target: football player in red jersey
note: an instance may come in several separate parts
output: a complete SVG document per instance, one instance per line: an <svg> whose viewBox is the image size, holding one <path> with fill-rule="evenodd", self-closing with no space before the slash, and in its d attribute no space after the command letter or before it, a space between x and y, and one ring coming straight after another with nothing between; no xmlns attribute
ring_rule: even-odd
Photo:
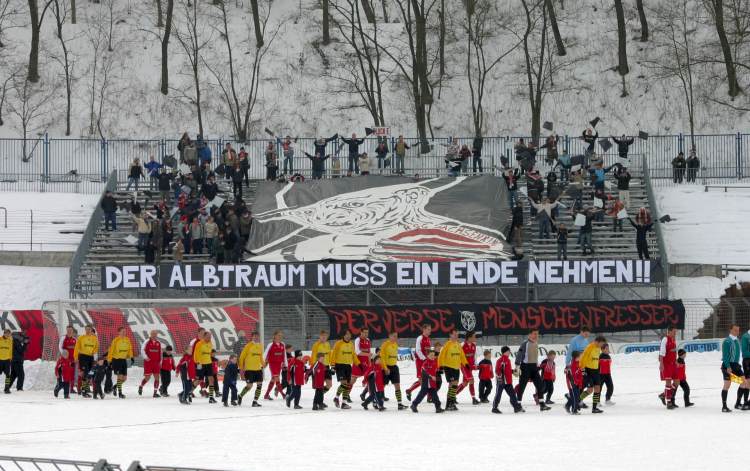
<svg viewBox="0 0 750 471"><path fill-rule="evenodd" d="M141 355L144 359L143 369L144 371L144 376L138 388L138 394L142 396L143 388L149 381L153 374L154 380L154 386L153 397L157 398L160 397L158 392L160 381L160 375L162 355L162 346L157 337L158 333L155 329L149 332L149 338L141 345Z"/></svg>
<svg viewBox="0 0 750 471"><path fill-rule="evenodd" d="M476 405L480 403L475 396L475 390L473 372L476 368L475 355L476 357L476 333L472 331L468 331L465 335L465 340L462 346L463 351L466 357L467 365L462 368L463 382L458 388L456 393L457 395L468 385L472 400L472 404Z"/></svg>
<svg viewBox="0 0 750 471"><path fill-rule="evenodd" d="M369 328L364 328L360 331L360 335L354 340L354 346L355 354L359 360L359 364L353 367L351 384L355 385L359 377L363 377L363 391L360 396L361 400L364 402L368 394L369 388L365 374L369 369L371 361L371 342L369 338Z"/></svg>
<svg viewBox="0 0 750 471"><path fill-rule="evenodd" d="M415 382L406 390L406 395L408 400L411 401L411 392L421 385L422 375L422 364L427 358L427 354L431 349L430 333L432 329L430 324L424 324L422 327L422 335L419 336L416 341L415 352L415 358L417 378Z"/></svg>
<svg viewBox="0 0 750 471"><path fill-rule="evenodd" d="M74 380L69 383L69 393L76 393L75 386L75 376L77 376L74 352L77 340L76 335L76 330L72 325L68 325L66 329L66 335L59 340L59 352L66 351L68 352L67 358L74 369Z"/></svg>
<svg viewBox="0 0 750 471"><path fill-rule="evenodd" d="M666 336L662 338L659 353L659 362L660 376L661 380L665 382L665 390L659 397L669 410L677 407L674 401L674 394L679 383L677 372L677 345L675 339L676 331L676 327L668 327Z"/></svg>
<svg viewBox="0 0 750 471"><path fill-rule="evenodd" d="M271 374L271 378L264 396L264 400L271 400L270 393L275 385L277 391L285 398L280 378L281 373L283 368L288 368L286 353L286 348L283 342L283 332L280 330L276 330L273 335L272 340L267 346L264 352L264 359L269 368Z"/></svg>

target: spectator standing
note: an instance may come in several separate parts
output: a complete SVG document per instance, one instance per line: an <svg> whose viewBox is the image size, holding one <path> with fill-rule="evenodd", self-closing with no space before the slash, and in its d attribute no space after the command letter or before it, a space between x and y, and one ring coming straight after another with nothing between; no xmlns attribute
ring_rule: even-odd
<svg viewBox="0 0 750 471"><path fill-rule="evenodd" d="M148 241L148 238L151 231L150 225L147 220L148 216L145 214L141 215L140 212L138 215L134 214L132 216L133 221L136 228L138 238L137 243L137 248L138 254L141 254L145 248Z"/></svg>
<svg viewBox="0 0 750 471"><path fill-rule="evenodd" d="M190 226L190 231L192 251L193 254L203 254L203 246L205 234L204 226L200 222L197 217L194 217Z"/></svg>
<svg viewBox="0 0 750 471"><path fill-rule="evenodd" d="M204 231L207 250L208 253L211 258L214 258L215 254L216 237L218 236L219 230L218 226L212 216L209 216L204 226Z"/></svg>
<svg viewBox="0 0 750 471"><path fill-rule="evenodd" d="M106 191L104 196L101 201L100 205L104 213L105 225L105 230L110 232L110 223L111 225L111 230L116 232L117 228L117 219L116 215L117 207L117 202L113 196L111 191Z"/></svg>
<svg viewBox="0 0 750 471"><path fill-rule="evenodd" d="M163 223L162 219L153 219L151 223L150 243L153 248L154 252L154 263L159 265L161 261L161 256L163 248Z"/></svg>
<svg viewBox="0 0 750 471"><path fill-rule="evenodd" d="M592 222L595 216L600 211L595 209L593 210L585 206L583 213L584 219L584 224L581 226L579 231L580 235L580 241L579 245L582 250L583 256L587 255L587 249L592 256L595 253L592 242Z"/></svg>
<svg viewBox="0 0 750 471"><path fill-rule="evenodd" d="M612 140L617 144L618 148L618 154L620 158L627 159L629 151L629 147L633 144L634 140L633 137L629 138L623 134L619 139L613 136L612 135Z"/></svg>
<svg viewBox="0 0 750 471"><path fill-rule="evenodd" d="M188 148L192 149L189 151L191 159L196 162L195 148L187 132L184 132L181 137L177 145L177 149L179 153L180 163L187 163L186 154Z"/></svg>
<svg viewBox="0 0 750 471"><path fill-rule="evenodd" d="M623 232L623 219L619 217L620 211L626 208L624 204L620 199L615 199L612 204L611 208L608 210L607 214L613 218L613 232Z"/></svg>
<svg viewBox="0 0 750 471"><path fill-rule="evenodd" d="M464 144L459 152L459 156L461 164L461 169L462 173L467 173L468 163L472 155L471 151L468 146Z"/></svg>
<svg viewBox="0 0 750 471"><path fill-rule="evenodd" d="M358 157L358 164L360 175L370 175L370 160L367 153L365 152Z"/></svg>
<svg viewBox="0 0 750 471"><path fill-rule="evenodd" d="M598 131L595 135L590 127L582 133L581 139L587 144L587 148L585 152L587 157L594 155L594 151L596 142L599 136Z"/></svg>
<svg viewBox="0 0 750 471"><path fill-rule="evenodd" d="M215 181L215 177L212 175L208 177L207 181L201 188L201 193L205 196L206 200L211 201L217 196L218 192L218 186Z"/></svg>
<svg viewBox="0 0 750 471"><path fill-rule="evenodd" d="M558 159L558 147L559 137L555 135L551 135L546 138L545 144L542 147L547 149L545 160L548 165L552 166Z"/></svg>
<svg viewBox="0 0 750 471"><path fill-rule="evenodd" d="M266 175L266 181L274 181L277 179L278 161L277 152L273 141L269 141L266 147L265 152L265 165L267 170Z"/></svg>
<svg viewBox="0 0 750 471"><path fill-rule="evenodd" d="M166 202L169 201L169 196L174 175L171 173L167 172L165 167L162 167L158 176L158 191L159 189L161 199Z"/></svg>
<svg viewBox="0 0 750 471"><path fill-rule="evenodd" d="M520 169L516 168L517 169L506 169L503 174L503 177L506 183L508 189L509 195L509 200L510 208L513 209L516 205L517 200L518 180L520 176Z"/></svg>
<svg viewBox="0 0 750 471"><path fill-rule="evenodd" d="M513 240L513 245L517 247L522 247L522 235L524 220L524 216L522 204L520 200L518 200L515 205L512 209L512 217L510 233L507 240Z"/></svg>
<svg viewBox="0 0 750 471"><path fill-rule="evenodd" d="M10 382L7 386L8 389L13 386L14 381L16 381L16 391L23 391L25 376L24 365L26 349L29 343L29 338L23 331L19 331L12 334L13 343L12 348L13 350L11 364Z"/></svg>
<svg viewBox="0 0 750 471"><path fill-rule="evenodd" d="M683 152L679 152L678 156L672 160L673 174L673 182L676 183L681 184L683 181L686 165L686 161Z"/></svg>
<svg viewBox="0 0 750 471"><path fill-rule="evenodd" d="M184 247L182 239L178 239L174 246L173 256L175 264L180 265L183 263L184 257Z"/></svg>
<svg viewBox="0 0 750 471"><path fill-rule="evenodd" d="M385 160L389 151L386 139L384 138L379 138L377 148L376 146L375 152L378 164L378 168L381 174L386 165L385 164Z"/></svg>
<svg viewBox="0 0 750 471"><path fill-rule="evenodd" d="M231 143L226 143L225 148L222 152L222 161L224 168L224 176L226 180L231 180L234 173L235 164L237 159L236 151L232 148Z"/></svg>
<svg viewBox="0 0 750 471"><path fill-rule="evenodd" d="M293 164L295 151L293 145L291 137L288 134L281 145L282 147L282 153L284 158L283 165L283 173L289 175L293 174L294 172Z"/></svg>
<svg viewBox="0 0 750 471"><path fill-rule="evenodd" d="M232 174L233 192L233 196L235 201L242 200L243 196L242 184L244 176L242 172L240 162L236 162L234 170Z"/></svg>
<svg viewBox="0 0 750 471"><path fill-rule="evenodd" d="M619 200L623 203L626 208L630 208L630 197L629 186L631 178L632 178L630 173L627 168L623 166L619 166L617 170L614 175L617 181L618 195Z"/></svg>
<svg viewBox="0 0 750 471"><path fill-rule="evenodd" d="M312 166L312 179L321 179L325 171L325 160L331 157L328 154L323 157L319 154L313 156L306 152L303 153L307 158L311 160Z"/></svg>
<svg viewBox="0 0 750 471"><path fill-rule="evenodd" d="M139 181L144 176L143 169L139 159L135 158L133 162L130 164L128 172L128 183L125 191L129 191L132 185L134 185L136 191L138 191Z"/></svg>
<svg viewBox="0 0 750 471"><path fill-rule="evenodd" d="M538 239L545 239L549 238L552 222L552 211L562 204L557 201L551 202L549 198L546 198L543 203L538 204L530 198L529 199L530 204L538 211L537 215L539 227L539 232Z"/></svg>
<svg viewBox="0 0 750 471"><path fill-rule="evenodd" d="M147 171L149 178L149 190L155 190L158 186L159 170L164 166L160 163L155 161L154 155L151 155L148 162L144 166Z"/></svg>
<svg viewBox="0 0 750 471"><path fill-rule="evenodd" d="M644 220L639 213L636 217L635 223L631 218L627 218L631 224L636 230L636 246L638 253L638 255L641 260L646 259L650 259L649 248L648 250L647 233L653 228L653 222L648 220Z"/></svg>
<svg viewBox="0 0 750 471"><path fill-rule="evenodd" d="M248 154L243 146L241 146L240 151L238 155L238 159L241 173L247 187L249 187L249 165Z"/></svg>
<svg viewBox="0 0 750 471"><path fill-rule="evenodd" d="M482 158L483 138L480 136L476 136L472 142L472 147L471 151L473 159L473 173L476 174L478 169L479 174L483 173Z"/></svg>
<svg viewBox="0 0 750 471"><path fill-rule="evenodd" d="M687 183L695 183L696 179L700 166L700 162L696 154L695 148L692 148L689 153L688 159L686 160L687 174Z"/></svg>
<svg viewBox="0 0 750 471"><path fill-rule="evenodd" d="M405 141L403 135L399 135L398 140L395 145L394 154L393 172L397 174L404 174L404 163L406 155L406 150L410 149L410 147Z"/></svg>
<svg viewBox="0 0 750 471"><path fill-rule="evenodd" d="M356 133L352 133L351 139L341 138L344 143L348 145L348 171L359 174L360 170L358 162L359 156L359 146L364 143L364 139L357 139Z"/></svg>

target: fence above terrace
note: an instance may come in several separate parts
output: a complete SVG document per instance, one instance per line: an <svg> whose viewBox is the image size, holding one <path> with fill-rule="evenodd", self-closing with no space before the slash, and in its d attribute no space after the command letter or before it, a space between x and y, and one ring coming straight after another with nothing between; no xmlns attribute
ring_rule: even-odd
<svg viewBox="0 0 750 471"><path fill-rule="evenodd" d="M0 138L0 190L81 192L97 194L113 169L125 173L135 157L145 162L152 154L158 162L168 155L178 155L178 139L82 139L56 138L47 135L33 139ZM718 135L674 135L652 136L647 140L636 139L630 149L630 155L646 155L652 179L661 184L671 183L673 175L671 161L681 151L687 154L694 144L700 162L696 183L724 182L728 180L740 180L750 177L750 134L737 133ZM446 175L446 167L443 159L449 138L429 139L429 152L423 152L418 138L405 138L408 145L404 165L404 173L431 176ZM231 139L217 138L205 140L212 153L212 166L218 166L225 143L231 143L236 150L243 146L249 154L251 179L263 179L266 175L264 149L270 139L254 139L240 143ZM513 163L513 147L523 136L483 137L481 172L491 172L500 165L503 156ZM279 173L311 175L311 163L304 153L314 153L314 138L298 138L293 144L295 152L290 168L285 169L280 140L272 140L279 156ZM349 168L347 145L339 140L330 143L325 151L332 156L327 163L328 174L332 174L334 159L339 161L341 174L345 174ZM579 136L560 135L558 148L560 153L568 150L571 155L583 154L587 146ZM372 157L372 170L378 173L378 160L374 157L378 138L367 138L360 149ZM459 143L472 147L473 138L456 138ZM395 160L389 151L391 167L384 169L385 174L393 172ZM608 161L617 159L616 146L606 156ZM547 154L546 149L540 149L537 161L544 162ZM386 140L390 151L394 148L397 138L391 137ZM467 170L474 171L471 159L467 163ZM597 152L603 150L597 145Z"/></svg>

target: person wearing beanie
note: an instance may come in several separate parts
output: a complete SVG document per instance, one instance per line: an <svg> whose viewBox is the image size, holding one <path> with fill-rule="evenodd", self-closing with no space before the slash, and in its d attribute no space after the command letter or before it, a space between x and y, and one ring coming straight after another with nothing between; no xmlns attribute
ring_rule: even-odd
<svg viewBox="0 0 750 471"><path fill-rule="evenodd" d="M303 409L299 404L301 396L301 389L306 381L306 372L304 363L302 359L303 355L301 350L295 350L293 359L288 367L288 381L290 386L291 394L286 394L286 403L287 407L291 407L291 403L294 402L294 409Z"/></svg>

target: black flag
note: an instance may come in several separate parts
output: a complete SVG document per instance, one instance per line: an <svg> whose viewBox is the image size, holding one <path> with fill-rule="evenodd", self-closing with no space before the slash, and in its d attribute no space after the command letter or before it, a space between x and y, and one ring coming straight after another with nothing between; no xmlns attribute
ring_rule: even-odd
<svg viewBox="0 0 750 471"><path fill-rule="evenodd" d="M639 131L638 136L640 139L644 140L648 140L649 136L649 134L643 131Z"/></svg>
<svg viewBox="0 0 750 471"><path fill-rule="evenodd" d="M544 122L542 128L548 131L552 131L553 129L553 123L551 122Z"/></svg>
<svg viewBox="0 0 750 471"><path fill-rule="evenodd" d="M597 124L602 120L598 117L596 117L588 123L594 128L598 125Z"/></svg>

